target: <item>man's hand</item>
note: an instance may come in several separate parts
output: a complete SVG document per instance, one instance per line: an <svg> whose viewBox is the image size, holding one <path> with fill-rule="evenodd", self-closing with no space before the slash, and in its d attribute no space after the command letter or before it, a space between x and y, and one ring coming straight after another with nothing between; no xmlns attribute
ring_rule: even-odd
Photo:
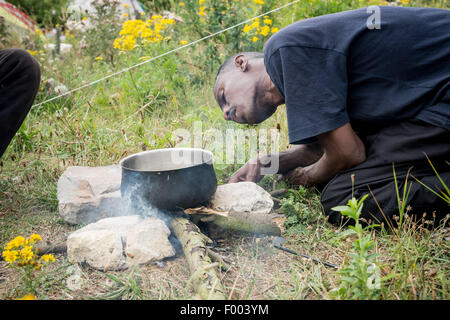
<svg viewBox="0 0 450 320"><path fill-rule="evenodd" d="M300 167L297 168L292 170L286 173L283 177L287 182L293 185L301 185L306 186L308 185L307 176L305 172L304 168Z"/></svg>
<svg viewBox="0 0 450 320"><path fill-rule="evenodd" d="M272 157L278 157L278 174L284 174L299 167L306 167L316 162L322 155L321 146L317 143L313 144L305 145L300 145L279 153L270 155L262 156L252 159L231 176L229 183L234 183L244 181L258 182L264 177L261 173L263 168L268 168L272 166Z"/></svg>
<svg viewBox="0 0 450 320"><path fill-rule="evenodd" d="M339 172L353 167L365 161L365 149L364 145L348 123L345 125L332 131L321 134L317 137L323 151L323 154L318 161L308 166L299 168L289 172L287 177L293 184L310 185L316 185L328 182Z"/></svg>
<svg viewBox="0 0 450 320"><path fill-rule="evenodd" d="M261 169L262 167L261 162L257 159L251 159L242 167L232 175L229 181L229 183L235 183L244 181L248 181L256 183L260 181L263 177L261 173Z"/></svg>

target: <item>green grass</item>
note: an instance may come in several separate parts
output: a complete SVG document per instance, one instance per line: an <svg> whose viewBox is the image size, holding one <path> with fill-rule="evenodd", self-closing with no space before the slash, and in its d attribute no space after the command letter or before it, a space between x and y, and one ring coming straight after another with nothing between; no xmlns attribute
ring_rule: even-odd
<svg viewBox="0 0 450 320"><path fill-rule="evenodd" d="M58 216L56 185L58 178L68 166L99 166L117 163L125 156L139 151L173 146L177 142L173 132L181 127L190 130L196 121L202 121L205 131L212 128L219 130L253 128L224 121L211 92L218 62L234 52L228 46L225 37L195 46L152 62L71 95L32 109L19 132L0 161L0 243L1 247L15 236L40 233L45 241L62 242L76 227L65 224ZM329 299L331 291L338 286L340 277L334 270L273 248L270 237L239 236L233 234L219 243L219 253L234 262L233 268L220 274L230 299ZM406 213L398 232L384 229L369 231L382 277L387 277L380 290L379 299L449 299L449 230L443 226L431 230L411 222ZM186 287L189 272L182 256L172 259L163 269L153 265L140 267L134 271L105 273L83 267L83 284L81 290L70 291L65 284L67 276L63 271L70 265L64 256L59 256L41 288L43 299L88 299L92 298L181 299L196 297L191 287ZM287 215L285 238L287 247L342 267L351 251L354 236L342 237L343 229L330 226L321 214L319 195L313 188L295 188L286 193L275 209ZM178 39L198 39L198 33L186 23L170 34L174 41L118 55L114 67L104 61L96 62L79 46L80 34L67 38L75 47L69 55L52 58L50 53L37 55L42 67L43 81L53 78L72 89L138 62L141 56L154 56L178 46ZM364 6L358 1L316 1L304 1L292 10L286 9L272 16L280 28L298 19ZM0 299L16 298L19 292L17 275L0 261ZM288 146L286 112L281 106L272 117L256 128L274 129L280 124L281 150ZM224 183L239 165L217 165L215 169L220 183ZM449 6L445 1L411 1L411 5ZM273 188L273 177L266 177L260 184L270 192ZM35 103L51 97L43 85ZM211 45L220 53L219 57L211 57ZM290 188L281 181L275 188ZM236 45L251 46L247 43L229 43L231 47ZM205 142L203 148L212 148L211 142ZM274 5L290 1L274 1ZM256 49L262 50L262 43Z"/></svg>

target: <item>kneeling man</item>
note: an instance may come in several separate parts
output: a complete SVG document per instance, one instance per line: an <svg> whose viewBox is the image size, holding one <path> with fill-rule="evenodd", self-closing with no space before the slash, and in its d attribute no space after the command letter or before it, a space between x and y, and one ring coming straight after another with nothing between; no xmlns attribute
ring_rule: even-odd
<svg viewBox="0 0 450 320"><path fill-rule="evenodd" d="M393 173L393 164L400 189L408 175L410 183L412 175L435 190L444 188L426 159L425 153L429 157L444 183L450 187L450 10L423 8L379 7L378 25L369 25L372 12L365 8L337 13L299 21L281 30L267 41L263 53L247 52L237 54L228 59L219 69L214 89L214 95L226 119L245 124L260 123L272 115L279 105L286 104L289 143L299 145L278 154L280 174L284 174L292 184L319 187L324 212L332 223L341 223L341 214L330 209L335 206L345 204L352 196L352 175L354 175L354 196L358 198L367 193L373 193L364 203L363 216L367 221L380 222L390 219L399 212ZM409 214L436 216L437 221L450 212L448 204L415 181L408 196ZM257 182L262 178L261 169L269 164L273 154L250 161L232 175L230 182L249 181Z"/></svg>

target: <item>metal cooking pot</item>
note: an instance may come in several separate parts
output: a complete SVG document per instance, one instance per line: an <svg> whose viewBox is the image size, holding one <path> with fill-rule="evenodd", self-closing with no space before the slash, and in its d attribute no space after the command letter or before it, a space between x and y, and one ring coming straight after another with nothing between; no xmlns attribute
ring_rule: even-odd
<svg viewBox="0 0 450 320"><path fill-rule="evenodd" d="M129 201L131 206L138 210L143 205L165 210L171 210L195 207L206 204L217 189L217 180L213 166L213 154L209 151L192 148L169 148L142 152L124 158L120 163L122 170L121 193L122 199Z"/></svg>

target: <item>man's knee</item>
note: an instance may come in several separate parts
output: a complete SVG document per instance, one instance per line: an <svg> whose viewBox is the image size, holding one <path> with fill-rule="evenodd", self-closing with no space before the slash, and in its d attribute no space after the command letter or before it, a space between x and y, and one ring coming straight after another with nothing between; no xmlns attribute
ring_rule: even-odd
<svg viewBox="0 0 450 320"><path fill-rule="evenodd" d="M394 178L384 179L366 184L361 184L355 185L352 193L352 184L347 176L338 175L332 180L328 184L322 192L321 201L324 213L328 218L328 222L339 225L348 220L338 212L332 210L334 206L346 205L353 195L358 200L364 195L369 194L363 204L362 213L361 217L368 223L395 223L396 217L400 215ZM405 213L409 214L415 221L426 213L428 219L434 219L436 223L442 220L450 212L448 204L419 183L415 181L410 177L406 181L406 177L402 176L397 181L401 196L407 182L410 189L406 201ZM436 175L431 174L420 178L421 182L433 189L440 185L440 181ZM450 185L450 171L440 173L441 178L446 185Z"/></svg>
<svg viewBox="0 0 450 320"><path fill-rule="evenodd" d="M39 63L35 60L31 54L25 50L17 48L8 49L2 50L4 54L4 59L7 60L9 65L13 68L12 72L24 74L25 81L28 81L31 87L31 89L38 88L40 83L41 71Z"/></svg>

